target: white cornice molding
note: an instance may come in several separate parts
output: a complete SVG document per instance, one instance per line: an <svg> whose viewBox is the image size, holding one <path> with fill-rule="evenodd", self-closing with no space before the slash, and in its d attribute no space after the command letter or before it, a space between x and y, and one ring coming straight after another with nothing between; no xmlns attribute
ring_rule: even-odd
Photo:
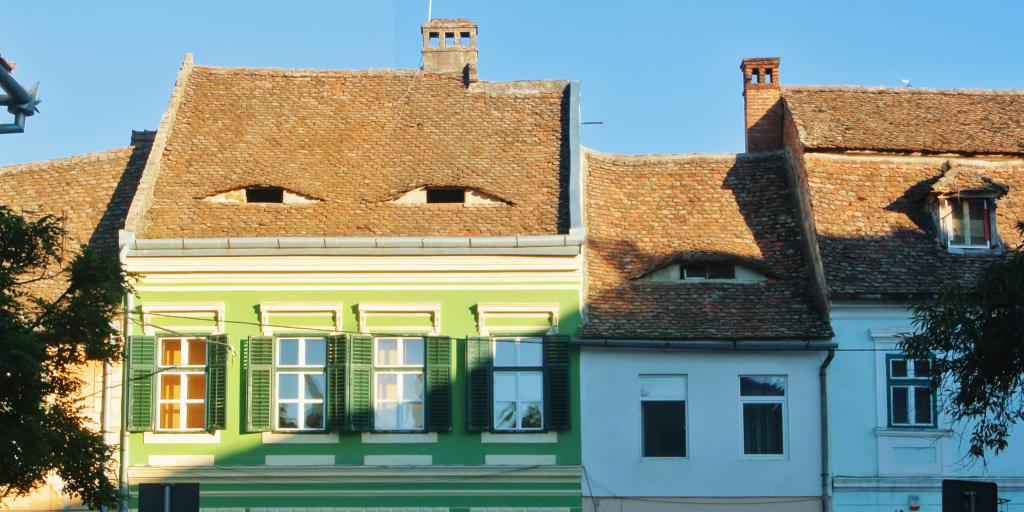
<svg viewBox="0 0 1024 512"><path fill-rule="evenodd" d="M492 326L487 323L488 318L497 315L507 315L511 316L522 315L533 315L542 314L549 318L548 334L554 334L558 332L559 313L560 309L558 304L511 303L483 303L477 305L478 329L480 336L489 336L493 330L501 330L504 326Z"/></svg>
<svg viewBox="0 0 1024 512"><path fill-rule="evenodd" d="M146 335L152 336L156 334L157 328L152 321L152 316L158 316L162 314L167 314L169 319L176 314L199 313L214 314L214 324L212 334L221 334L225 332L225 306L223 302L151 302L140 305L142 316L143 330ZM203 330L203 327L193 326L189 327L167 326L169 328L186 331Z"/></svg>
<svg viewBox="0 0 1024 512"><path fill-rule="evenodd" d="M263 302L258 305L261 331L264 336L272 336L275 329L270 320L270 316L274 314L330 314L332 318L333 330L332 335L342 332L343 303L289 302ZM288 328L279 328L278 331L288 331ZM301 330L300 326L296 326L296 330Z"/></svg>

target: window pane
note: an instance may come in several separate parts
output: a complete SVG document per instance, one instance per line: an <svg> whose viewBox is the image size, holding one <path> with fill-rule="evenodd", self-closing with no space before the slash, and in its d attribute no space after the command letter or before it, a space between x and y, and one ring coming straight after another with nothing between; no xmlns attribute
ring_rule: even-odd
<svg viewBox="0 0 1024 512"><path fill-rule="evenodd" d="M325 376L322 374L304 374L304 381L305 386L304 391L304 397L308 399L318 399L322 400L324 398Z"/></svg>
<svg viewBox="0 0 1024 512"><path fill-rule="evenodd" d="M777 376L745 376L740 378L740 388L742 396L785 396L785 377Z"/></svg>
<svg viewBox="0 0 1024 512"><path fill-rule="evenodd" d="M206 382L206 378L205 374L189 374L187 377L187 399L205 400Z"/></svg>
<svg viewBox="0 0 1024 512"><path fill-rule="evenodd" d="M539 367L543 365L543 339L538 337L522 338L519 344L519 366Z"/></svg>
<svg viewBox="0 0 1024 512"><path fill-rule="evenodd" d="M713 263L708 265L707 276L710 279L735 279L735 266L731 263Z"/></svg>
<svg viewBox="0 0 1024 512"><path fill-rule="evenodd" d="M744 434L744 453L751 455L783 455L783 427L782 404L776 403L744 403L743 408Z"/></svg>
<svg viewBox="0 0 1024 512"><path fill-rule="evenodd" d="M304 366L321 366L325 364L326 358L326 341L322 339L305 339L305 357Z"/></svg>
<svg viewBox="0 0 1024 512"><path fill-rule="evenodd" d="M186 428L191 429L201 429L205 427L205 403L190 403L186 405Z"/></svg>
<svg viewBox="0 0 1024 512"><path fill-rule="evenodd" d="M494 408L494 424L496 429L512 429L516 428L516 402L496 402Z"/></svg>
<svg viewBox="0 0 1024 512"><path fill-rule="evenodd" d="M914 365L914 376L922 378L931 378L931 361L927 360L915 360Z"/></svg>
<svg viewBox="0 0 1024 512"><path fill-rule="evenodd" d="M523 402L521 411L522 417L520 418L521 428L542 428L542 404L539 402Z"/></svg>
<svg viewBox="0 0 1024 512"><path fill-rule="evenodd" d="M277 397L283 399L299 399L298 383L299 379L299 374L287 373L278 374L278 390Z"/></svg>
<svg viewBox="0 0 1024 512"><path fill-rule="evenodd" d="M515 342L513 338L495 338L495 347L494 366L515 366L516 362L515 346Z"/></svg>
<svg viewBox="0 0 1024 512"><path fill-rule="evenodd" d="M892 392L891 399L892 415L891 419L893 424L909 424L909 405L908 388L904 387L893 387Z"/></svg>
<svg viewBox="0 0 1024 512"><path fill-rule="evenodd" d="M394 338L377 338L377 365L382 367L397 366L398 364L398 340Z"/></svg>
<svg viewBox="0 0 1024 512"><path fill-rule="evenodd" d="M681 376L642 376L640 384L640 396L645 399L670 398L680 399L685 397L685 377Z"/></svg>
<svg viewBox="0 0 1024 512"><path fill-rule="evenodd" d="M952 209L950 219L952 227L951 240L953 245L964 245L965 241L964 220L964 211L960 201L954 200L949 203Z"/></svg>
<svg viewBox="0 0 1024 512"><path fill-rule="evenodd" d="M318 429L323 428L323 404L306 404L304 407L305 428Z"/></svg>
<svg viewBox="0 0 1024 512"><path fill-rule="evenodd" d="M495 402L516 401L516 373L512 372L494 372L494 389L493 394Z"/></svg>
<svg viewBox="0 0 1024 512"><path fill-rule="evenodd" d="M176 400L181 398L181 383L179 374L170 374L166 373L161 376L160 399L165 400Z"/></svg>
<svg viewBox="0 0 1024 512"><path fill-rule="evenodd" d="M401 428L407 430L415 430L422 429L424 425L423 418L423 403L411 403L402 405L403 414L402 419Z"/></svg>
<svg viewBox="0 0 1024 512"><path fill-rule="evenodd" d="M278 404L278 428L298 428L298 404L292 403Z"/></svg>
<svg viewBox="0 0 1024 512"><path fill-rule="evenodd" d="M402 397L403 401L423 401L423 375L418 373L416 374L403 374Z"/></svg>
<svg viewBox="0 0 1024 512"><path fill-rule="evenodd" d="M891 377L896 378L903 378L908 377L908 365L906 360L900 359L891 359L890 362L890 372Z"/></svg>
<svg viewBox="0 0 1024 512"><path fill-rule="evenodd" d="M378 373L376 376L377 383L376 398L378 400L398 400L398 375L391 373Z"/></svg>
<svg viewBox="0 0 1024 512"><path fill-rule="evenodd" d="M518 378L518 399L521 401L543 401L543 380L541 372L520 372Z"/></svg>
<svg viewBox="0 0 1024 512"><path fill-rule="evenodd" d="M686 279L703 279L707 278L707 270L706 266L702 265L688 265L684 267L684 274Z"/></svg>
<svg viewBox="0 0 1024 512"><path fill-rule="evenodd" d="M685 444L685 401L642 401L642 416L643 436L642 440L644 457L682 457L686 455Z"/></svg>
<svg viewBox="0 0 1024 512"><path fill-rule="evenodd" d="M159 414L159 428L164 429L180 429L180 405L175 403L176 404L161 404Z"/></svg>
<svg viewBox="0 0 1024 512"><path fill-rule="evenodd" d="M969 200L968 205L970 220L970 236L969 245L975 245L982 246L986 245L984 222L984 200Z"/></svg>
<svg viewBox="0 0 1024 512"><path fill-rule="evenodd" d="M189 340L188 345L188 366L206 366L206 341L201 338L194 338Z"/></svg>
<svg viewBox="0 0 1024 512"><path fill-rule="evenodd" d="M398 430L398 403L377 403L375 411L375 426L377 430Z"/></svg>
<svg viewBox="0 0 1024 512"><path fill-rule="evenodd" d="M914 387L914 419L916 424L932 424L932 416L931 389L927 387Z"/></svg>
<svg viewBox="0 0 1024 512"><path fill-rule="evenodd" d="M403 343L403 365L423 365L424 361L424 343L423 339L419 338L417 339L406 339Z"/></svg>
<svg viewBox="0 0 1024 512"><path fill-rule="evenodd" d="M160 341L162 346L161 353L161 360L160 364L163 366L179 366L182 362L182 341L177 339L165 339Z"/></svg>
<svg viewBox="0 0 1024 512"><path fill-rule="evenodd" d="M286 365L295 366L299 364L299 341L296 339L279 339L279 354L278 365Z"/></svg>

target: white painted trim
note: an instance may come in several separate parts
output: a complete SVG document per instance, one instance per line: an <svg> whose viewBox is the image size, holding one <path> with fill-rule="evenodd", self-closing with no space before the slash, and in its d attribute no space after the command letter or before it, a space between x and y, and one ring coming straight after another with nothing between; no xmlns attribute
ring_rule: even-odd
<svg viewBox="0 0 1024 512"><path fill-rule="evenodd" d="M874 343L875 351L875 370L874 379L876 395L876 429L888 429L888 422L889 406L887 381L888 369L886 365L887 355L899 353L897 346L903 334L909 334L909 329L905 327L881 327L868 330Z"/></svg>
<svg viewBox="0 0 1024 512"><path fill-rule="evenodd" d="M369 466L427 466L432 465L432 455L366 455L364 458L364 465Z"/></svg>
<svg viewBox="0 0 1024 512"><path fill-rule="evenodd" d="M362 432L360 441L364 444L433 444L438 442L437 432L419 433L380 433Z"/></svg>
<svg viewBox="0 0 1024 512"><path fill-rule="evenodd" d="M472 507L468 509L471 512L570 512L570 508L566 507Z"/></svg>
<svg viewBox="0 0 1024 512"><path fill-rule="evenodd" d="M144 334L151 336L156 335L156 329L152 321L152 315L159 313L171 314L180 313L213 313L215 326L210 334L220 334L225 332L224 324L225 320L225 307L223 302L209 303L163 302L153 302L151 303L144 303L140 306L141 310ZM179 327L183 330L204 330L209 329L201 326Z"/></svg>
<svg viewBox="0 0 1024 512"><path fill-rule="evenodd" d="M265 455L265 465L270 466L331 466L335 464L335 455Z"/></svg>
<svg viewBox="0 0 1024 512"><path fill-rule="evenodd" d="M491 455L489 454L485 456L485 465L508 465L527 466L556 465L556 455Z"/></svg>
<svg viewBox="0 0 1024 512"><path fill-rule="evenodd" d="M549 317L550 325L547 334L554 334L558 333L559 309L559 304L501 303L483 303L477 305L478 329L481 336L490 336L491 328L487 323L488 317L492 315L504 315L513 316L543 314Z"/></svg>
<svg viewBox="0 0 1024 512"><path fill-rule="evenodd" d="M880 477L858 476L834 476L834 487L853 490L862 489L872 492L883 490L897 491L898 490L941 489L942 483L950 475L936 476L890 476ZM957 476L956 479L963 480L974 480L986 482L995 482L1001 491L1024 491L1024 477L983 477Z"/></svg>
<svg viewBox="0 0 1024 512"><path fill-rule="evenodd" d="M145 432L143 435L143 444L219 444L221 439L221 431L217 430L212 434L204 432L200 433L165 433Z"/></svg>
<svg viewBox="0 0 1024 512"><path fill-rule="evenodd" d="M452 480L465 478L485 482L521 481L525 480L566 483L578 483L582 477L582 466L559 465L520 468L512 474L503 468L478 465L449 465L402 467L343 465L330 467L314 466L233 466L172 468L134 465L129 467L129 479L134 482L178 482L201 481L213 483L219 481L257 483L299 483L313 481L325 483L378 482L393 482L397 479L420 479L429 478Z"/></svg>
<svg viewBox="0 0 1024 512"><path fill-rule="evenodd" d="M333 316L334 334L342 332L342 317L343 303L338 303L265 302L258 305L262 335L272 337L274 329L270 324L270 316L274 314L329 314Z"/></svg>
<svg viewBox="0 0 1024 512"><path fill-rule="evenodd" d="M358 330L362 333L370 333L371 331L367 324L368 317L378 315L382 316L400 314L427 314L431 316L431 327L427 334L437 336L441 331L441 304L423 303L358 303ZM374 328L378 330L384 327Z"/></svg>
<svg viewBox="0 0 1024 512"><path fill-rule="evenodd" d="M920 428L874 428L875 437L917 438L921 438L938 439L952 435L953 431L948 429Z"/></svg>
<svg viewBox="0 0 1024 512"><path fill-rule="evenodd" d="M578 290L578 285L569 284L535 285L401 285L383 285L379 286L365 285L278 285L255 285L195 286L157 286L141 285L135 286L135 291L148 292L156 292L239 291L421 291L444 290Z"/></svg>
<svg viewBox="0 0 1024 512"><path fill-rule="evenodd" d="M148 466L179 467L214 466L214 455L150 455L148 458Z"/></svg>
<svg viewBox="0 0 1024 512"><path fill-rule="evenodd" d="M558 437L557 431L551 431L540 433L497 433L485 432L481 433L481 444L546 444L557 443Z"/></svg>
<svg viewBox="0 0 1024 512"><path fill-rule="evenodd" d="M407 507L388 507L384 508L380 507L375 508L373 507L273 507L267 508L259 507L249 508L249 512L449 512L450 508L429 508ZM200 512L204 512L207 510L202 508ZM243 508L239 512L245 512Z"/></svg>
<svg viewBox="0 0 1024 512"><path fill-rule="evenodd" d="M241 272L277 274L293 273L300 276L315 272L348 273L352 274L374 272L393 275L399 272L422 276L449 274L470 276L505 273L513 271L562 273L582 276L582 258L579 254L569 256L489 255L326 256L306 255L258 256L235 255L229 256L128 257L126 262L127 270L135 274L167 273L176 274L184 278L196 273L236 273Z"/></svg>
<svg viewBox="0 0 1024 512"><path fill-rule="evenodd" d="M261 444L336 444L340 441L337 433L292 433L270 432L261 432Z"/></svg>

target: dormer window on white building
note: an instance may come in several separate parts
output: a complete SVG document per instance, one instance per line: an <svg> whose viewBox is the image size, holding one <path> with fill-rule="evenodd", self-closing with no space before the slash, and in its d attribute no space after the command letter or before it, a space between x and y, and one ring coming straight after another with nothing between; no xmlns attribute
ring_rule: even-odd
<svg viewBox="0 0 1024 512"><path fill-rule="evenodd" d="M946 163L943 167L944 172L941 178L930 188L938 224L940 241L951 252L958 253L994 249L1000 247L999 239L997 231L996 210L998 199L1007 193L1008 187L985 176L981 172Z"/></svg>

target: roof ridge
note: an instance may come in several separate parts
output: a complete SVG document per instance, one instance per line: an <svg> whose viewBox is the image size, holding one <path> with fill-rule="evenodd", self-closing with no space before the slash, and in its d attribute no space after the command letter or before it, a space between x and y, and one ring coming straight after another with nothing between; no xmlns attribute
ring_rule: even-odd
<svg viewBox="0 0 1024 512"><path fill-rule="evenodd" d="M184 90L193 71L193 57L192 53L186 53L176 79L167 107L162 116L157 130L144 168L124 221L123 229L130 232L137 232L142 225L146 214L153 202L156 182L159 178L161 159L176 117L177 111L184 98Z"/></svg>
<svg viewBox="0 0 1024 512"><path fill-rule="evenodd" d="M4 176L21 172L39 170L45 169L54 166L60 166L88 162L105 160L131 153L136 148L132 146L127 147L111 149L103 151L93 152L66 157L15 164L4 166L0 166L0 176Z"/></svg>
<svg viewBox="0 0 1024 512"><path fill-rule="evenodd" d="M655 153L632 155L602 152L588 147L582 147L584 154L606 159L640 163L649 162L663 162L697 160L749 160L773 158L784 154L785 150L753 153Z"/></svg>
<svg viewBox="0 0 1024 512"><path fill-rule="evenodd" d="M310 68L253 67L235 66L221 66L193 65L194 70L224 74L233 73L263 75L300 76L329 75L347 76L352 75L384 75L411 76L424 73L423 70L406 68L370 68L353 70L341 69L329 69L325 70ZM451 71L453 72L432 72L429 74L457 74L461 76L461 72Z"/></svg>
<svg viewBox="0 0 1024 512"><path fill-rule="evenodd" d="M912 94L979 95L1002 95L1011 96L1024 95L1024 89L994 89L972 88L950 89L886 86L833 85L832 85L792 85L788 86L780 86L783 93L787 91L824 91L839 92L882 93L901 94L905 93Z"/></svg>

